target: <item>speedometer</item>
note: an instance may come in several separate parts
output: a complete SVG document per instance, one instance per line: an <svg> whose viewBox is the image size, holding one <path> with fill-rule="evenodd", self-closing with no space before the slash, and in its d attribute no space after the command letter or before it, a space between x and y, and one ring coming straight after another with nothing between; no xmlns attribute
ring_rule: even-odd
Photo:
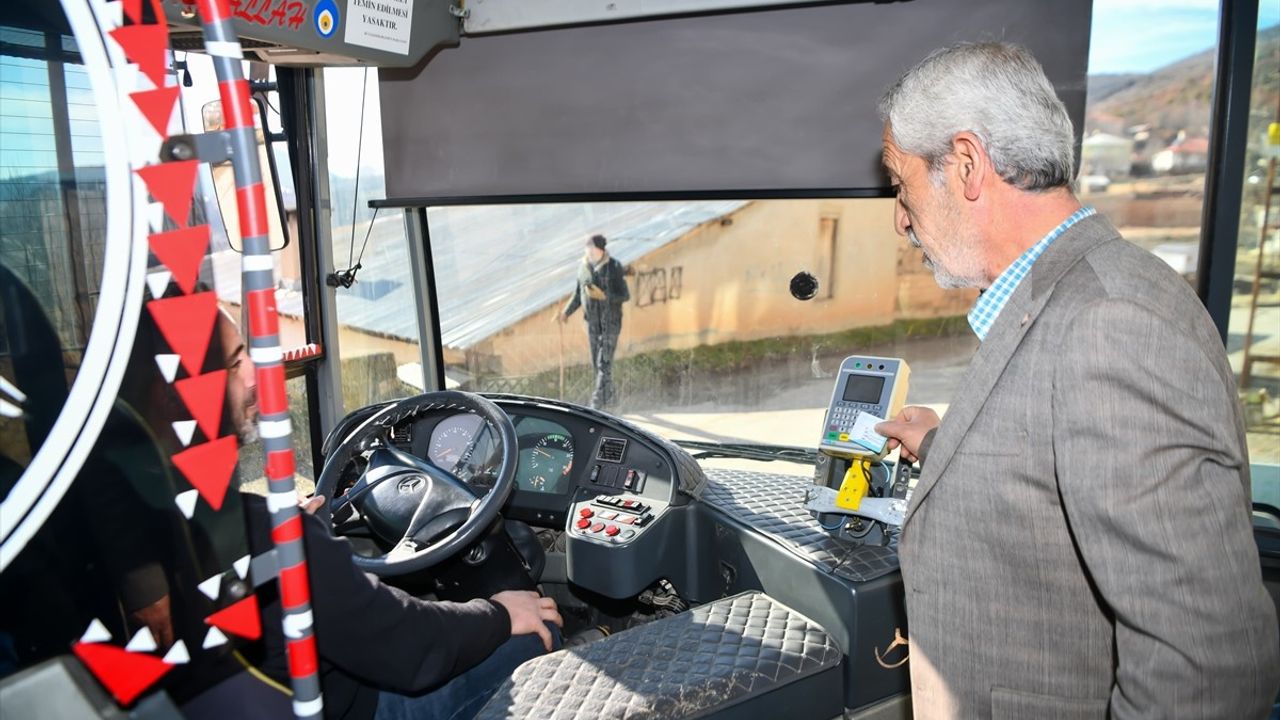
<svg viewBox="0 0 1280 720"><path fill-rule="evenodd" d="M468 414L458 414L447 418L438 424L432 433L428 454L430 460L439 467L457 475L470 474L465 472L465 467L471 464L478 445L477 436L484 422L479 416Z"/></svg>
<svg viewBox="0 0 1280 720"><path fill-rule="evenodd" d="M469 447L474 436L470 429L459 426L453 426L442 431L433 438L430 450L430 457L435 464L446 470L453 471L469 452Z"/></svg>
<svg viewBox="0 0 1280 720"><path fill-rule="evenodd" d="M572 439L565 433L551 433L543 436L535 444L530 455L527 476L527 489L537 492L560 492L571 470L574 457L574 449Z"/></svg>

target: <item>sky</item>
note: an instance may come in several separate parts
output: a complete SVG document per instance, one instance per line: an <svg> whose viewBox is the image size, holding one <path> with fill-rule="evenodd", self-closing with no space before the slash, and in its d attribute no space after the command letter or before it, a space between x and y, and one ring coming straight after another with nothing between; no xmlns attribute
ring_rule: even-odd
<svg viewBox="0 0 1280 720"><path fill-rule="evenodd" d="M1094 0L1089 68L1089 74L1118 73L1145 73L1214 46L1217 40L1219 0ZM1266 28L1280 23L1280 0L1259 0L1259 27Z"/></svg>

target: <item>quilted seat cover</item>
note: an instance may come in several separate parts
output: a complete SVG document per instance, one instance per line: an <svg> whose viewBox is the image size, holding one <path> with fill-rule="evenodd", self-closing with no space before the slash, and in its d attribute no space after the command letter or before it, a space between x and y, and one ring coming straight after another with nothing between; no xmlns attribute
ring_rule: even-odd
<svg viewBox="0 0 1280 720"><path fill-rule="evenodd" d="M751 471L722 469L706 469L708 483L702 498L704 502L730 518L769 536L784 547L826 572L856 582L869 581L897 570L899 566L896 542L886 547L863 545L834 537L823 529L805 507L805 494L812 482L802 477Z"/></svg>
<svg viewBox="0 0 1280 720"><path fill-rule="evenodd" d="M551 720L667 720L701 717L835 666L841 661L841 651L820 626L760 592L747 592L704 605L679 615L636 627L589 644L556 652L525 663L504 683L478 716L481 720L508 719Z"/></svg>

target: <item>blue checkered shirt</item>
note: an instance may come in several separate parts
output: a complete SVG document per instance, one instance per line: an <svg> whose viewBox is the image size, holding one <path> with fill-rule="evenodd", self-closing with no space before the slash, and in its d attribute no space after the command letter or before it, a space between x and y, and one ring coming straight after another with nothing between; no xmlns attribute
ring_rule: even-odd
<svg viewBox="0 0 1280 720"><path fill-rule="evenodd" d="M1038 258L1049 246L1052 242L1080 220L1095 214L1094 207L1084 207L1073 214L1033 246L1028 249L1000 274L987 290L981 294L968 315L968 322L980 341L984 340L997 318L1020 283L1027 275Z"/></svg>

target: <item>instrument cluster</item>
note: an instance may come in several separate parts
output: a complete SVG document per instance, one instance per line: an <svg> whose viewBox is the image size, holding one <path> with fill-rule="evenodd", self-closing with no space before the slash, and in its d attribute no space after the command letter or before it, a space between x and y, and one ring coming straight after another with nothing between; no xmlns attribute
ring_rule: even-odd
<svg viewBox="0 0 1280 720"><path fill-rule="evenodd" d="M478 415L459 413L445 417L431 427L425 444L414 440L425 432L431 420L418 421L411 432L393 438L411 444L414 452L480 490L492 485L492 476L498 465L498 449L494 432ZM561 424L544 418L512 414L512 420L517 432L519 459L516 483L519 491L550 494L567 494L573 486L572 477L575 455L575 443L573 433Z"/></svg>

